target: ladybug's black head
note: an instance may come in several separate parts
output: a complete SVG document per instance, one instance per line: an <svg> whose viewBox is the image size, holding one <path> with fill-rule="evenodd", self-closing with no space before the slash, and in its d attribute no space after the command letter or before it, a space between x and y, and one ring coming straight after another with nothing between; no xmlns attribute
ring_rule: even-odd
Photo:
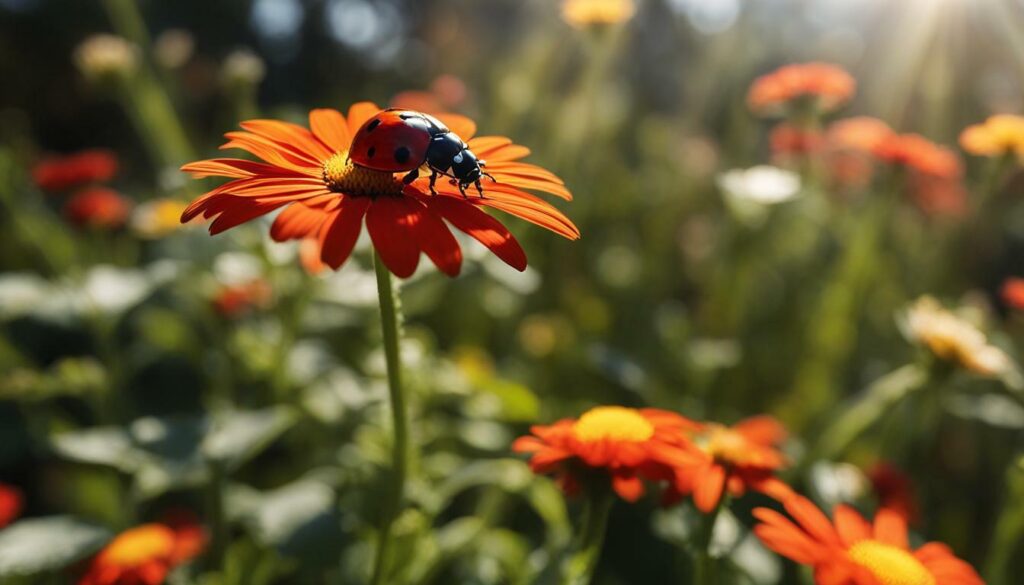
<svg viewBox="0 0 1024 585"><path fill-rule="evenodd" d="M453 157L451 172L462 184L467 184L472 183L480 179L482 175L482 171L478 160L473 152L467 148L462 150Z"/></svg>

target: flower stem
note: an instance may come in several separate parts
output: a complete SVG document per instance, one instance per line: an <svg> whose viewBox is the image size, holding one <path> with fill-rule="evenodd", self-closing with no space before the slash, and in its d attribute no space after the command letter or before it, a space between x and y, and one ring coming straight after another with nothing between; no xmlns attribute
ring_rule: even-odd
<svg viewBox="0 0 1024 585"><path fill-rule="evenodd" d="M379 536L379 541L371 583L378 585L386 582L386 571L394 521L400 510L404 493L408 463L409 449L407 408L400 375L399 336L399 319L396 295L388 269L374 252L374 266L377 280L383 339L385 353L394 437L393 442L392 485L386 496Z"/></svg>
<svg viewBox="0 0 1024 585"><path fill-rule="evenodd" d="M928 386L931 378L931 370L919 364L909 364L881 377L870 385L853 405L845 409L838 419L831 424L804 460L810 462L820 460L833 460L842 455L852 443L908 396Z"/></svg>
<svg viewBox="0 0 1024 585"><path fill-rule="evenodd" d="M208 562L210 567L219 571L224 570L224 566L229 536L225 510L226 472L223 461L211 460L208 464L210 476L208 486L208 514L211 530L210 544L207 553Z"/></svg>
<svg viewBox="0 0 1024 585"><path fill-rule="evenodd" d="M594 574L603 544L609 513L615 497L609 488L593 488L588 491L583 517L583 525L572 556L568 559L563 568L563 574L562 585L585 585L589 584Z"/></svg>
<svg viewBox="0 0 1024 585"><path fill-rule="evenodd" d="M713 540L713 533L720 511L724 506L725 497L724 493L717 506L709 513L704 515L703 520L698 537L695 563L694 568L694 585L714 585L718 583L715 559L711 553L711 547Z"/></svg>

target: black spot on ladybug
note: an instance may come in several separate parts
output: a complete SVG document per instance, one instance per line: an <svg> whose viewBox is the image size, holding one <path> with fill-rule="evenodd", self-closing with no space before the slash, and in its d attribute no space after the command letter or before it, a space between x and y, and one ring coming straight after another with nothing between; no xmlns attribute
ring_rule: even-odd
<svg viewBox="0 0 1024 585"><path fill-rule="evenodd" d="M371 132L377 128L380 124L381 123L380 119L373 119L367 126L367 132Z"/></svg>
<svg viewBox="0 0 1024 585"><path fill-rule="evenodd" d="M408 161L411 155L410 149L404 146L400 146L394 150L394 156L395 160L399 163L404 163Z"/></svg>
<svg viewBox="0 0 1024 585"><path fill-rule="evenodd" d="M369 158L373 158L374 156L376 151L375 147L370 147L367 152L367 157Z"/></svg>
<svg viewBox="0 0 1024 585"><path fill-rule="evenodd" d="M402 113L404 114L399 114L399 117L403 120L407 120L412 118L419 117L414 114L406 113Z"/></svg>

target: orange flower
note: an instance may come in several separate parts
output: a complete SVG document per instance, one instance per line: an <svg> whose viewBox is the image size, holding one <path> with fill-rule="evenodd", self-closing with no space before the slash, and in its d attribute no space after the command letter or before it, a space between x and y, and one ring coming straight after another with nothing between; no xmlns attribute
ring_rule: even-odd
<svg viewBox="0 0 1024 585"><path fill-rule="evenodd" d="M1010 153L1014 153L1019 157L1024 157L1024 116L1004 115L990 116L984 123L967 127L960 135L960 143L963 149L971 154L982 156L1000 156Z"/></svg>
<svg viewBox="0 0 1024 585"><path fill-rule="evenodd" d="M1010 277L1005 280L1001 288L1000 295L1005 306L1011 309L1019 311L1024 310L1024 278L1016 277Z"/></svg>
<svg viewBox="0 0 1024 585"><path fill-rule="evenodd" d="M78 585L159 585L163 583L169 571L200 554L206 543L206 534L197 524L185 523L173 527L157 523L150 523L133 528L121 533L93 558Z"/></svg>
<svg viewBox="0 0 1024 585"><path fill-rule="evenodd" d="M271 300L272 292L269 284L264 279L253 279L255 280L236 285L222 287L217 293L213 300L214 307L219 314L230 318L237 317L253 309L268 306Z"/></svg>
<svg viewBox="0 0 1024 585"><path fill-rule="evenodd" d="M33 179L40 188L53 191L59 191L90 183L109 180L116 174L119 165L117 157L111 151L103 149L91 149L81 151L75 154L66 156L50 156L38 162L32 170Z"/></svg>
<svg viewBox="0 0 1024 585"><path fill-rule="evenodd" d="M200 215L215 219L209 229L213 235L284 207L269 232L276 241L316 238L323 263L337 270L348 258L361 231L364 218L369 235L384 264L396 275L408 278L415 270L423 251L440 270L453 277L461 271L462 251L444 220L481 242L506 263L522 271L528 263L524 252L509 230L480 208L487 207L502 210L573 240L580 236L577 227L557 209L523 189L541 190L571 201L571 195L558 177L536 165L516 162L530 151L501 136L474 137L476 126L471 120L457 115L438 116L450 129L465 140L476 155L487 161L487 170L497 181L486 183L484 196L462 196L456 186L442 180L437 186L438 195L431 195L426 176L406 186L393 174L356 166L346 156L352 137L362 124L381 109L365 101L351 106L347 117L334 110L320 109L310 112L311 131L294 124L269 120L253 120L241 123L245 131L227 133L228 143L221 148L242 148L261 158L264 162L225 158L193 162L182 168L197 177L221 176L233 179L195 200L183 213L183 222Z"/></svg>
<svg viewBox="0 0 1024 585"><path fill-rule="evenodd" d="M696 424L675 413L654 409L636 409L617 406L601 406L589 410L577 419L563 419L549 426L533 426L530 435L519 438L513 444L513 451L532 454L530 466L537 474L554 474L565 491L571 495L577 494L586 478L596 476L610 478L611 486L620 497L633 503L645 493L644 480L658 482L672 480L676 466L694 465L697 461L688 444L686 429L696 429Z"/></svg>
<svg viewBox="0 0 1024 585"><path fill-rule="evenodd" d="M962 176L963 169L959 157L949 148L939 145L917 134L908 134L898 135L894 134L876 144L873 150L875 155L882 160L892 164L904 166L914 171L937 178L948 179L957 179Z"/></svg>
<svg viewBox="0 0 1024 585"><path fill-rule="evenodd" d="M818 130L803 128L787 123L780 123L772 129L769 140L772 153L777 156L804 155L819 150L823 143L823 137Z"/></svg>
<svg viewBox="0 0 1024 585"><path fill-rule="evenodd" d="M831 147L841 150L853 150L867 152L873 152L880 144L894 136L894 131L883 121L874 117L860 116L837 121L828 126L827 137Z"/></svg>
<svg viewBox="0 0 1024 585"><path fill-rule="evenodd" d="M867 475L877 496L880 507L894 511L902 517L909 524L915 523L918 515L916 499L911 478L898 468L887 462L878 462L867 471Z"/></svg>
<svg viewBox="0 0 1024 585"><path fill-rule="evenodd" d="M787 65L756 79L750 88L747 98L749 107L757 113L768 114L779 113L796 100L810 99L819 110L826 112L831 111L848 102L855 93L856 82L852 76L840 67L828 64L815 62L811 63Z"/></svg>
<svg viewBox="0 0 1024 585"><path fill-rule="evenodd" d="M84 227L93 227L109 229L116 229L121 227L126 223L132 207L130 201L112 189L101 187L91 187L78 192L67 201L64 207L64 213L67 219L73 224Z"/></svg>
<svg viewBox="0 0 1024 585"><path fill-rule="evenodd" d="M795 495L785 501L785 508L796 523L776 511L765 508L754 509L754 516L762 522L753 529L756 535L772 550L799 563L813 567L817 585L983 585L983 581L969 564L957 558L945 544L930 542L914 550L909 547L906 521L892 510L879 510L872 525L852 508L842 505L836 507L833 523L811 501L801 496Z"/></svg>
<svg viewBox="0 0 1024 585"><path fill-rule="evenodd" d="M925 214L936 216L962 217L968 210L967 199L968 195L966 189L960 180L940 178L923 174L915 174L910 177L909 188L909 195L914 204Z"/></svg>
<svg viewBox="0 0 1024 585"><path fill-rule="evenodd" d="M428 91L404 91L397 94L391 100L392 107L415 110L432 114L449 112L461 106L466 100L468 92L465 83L458 77L448 74L438 76L432 81Z"/></svg>
<svg viewBox="0 0 1024 585"><path fill-rule="evenodd" d="M20 490L12 486L4 484L0 484L0 528L5 527L18 518L21 513L23 506L23 497Z"/></svg>
<svg viewBox="0 0 1024 585"><path fill-rule="evenodd" d="M673 490L669 495L669 500L693 493L694 503L701 512L710 513L718 506L726 489L732 496L741 496L748 490L755 490L781 500L792 494L790 488L774 476L775 472L788 464L785 456L775 447L786 438L786 431L780 423L768 416L755 416L730 427L714 423L704 423L692 432L691 440L702 455L695 465L677 469Z"/></svg>

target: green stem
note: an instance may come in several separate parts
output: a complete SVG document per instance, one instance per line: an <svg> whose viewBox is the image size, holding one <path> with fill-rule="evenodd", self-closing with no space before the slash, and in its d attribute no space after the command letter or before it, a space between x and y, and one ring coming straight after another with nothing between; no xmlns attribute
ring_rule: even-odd
<svg viewBox="0 0 1024 585"><path fill-rule="evenodd" d="M224 570L228 537L225 505L226 477L226 470L223 462L218 460L211 460L208 465L210 476L208 486L208 515L211 528L211 535L210 544L207 555L208 561L211 567L219 571Z"/></svg>
<svg viewBox="0 0 1024 585"><path fill-rule="evenodd" d="M583 517L583 525L572 556L568 559L564 567L562 585L586 585L590 583L597 566L604 540L609 513L615 497L609 488L593 488L588 492Z"/></svg>
<svg viewBox="0 0 1024 585"><path fill-rule="evenodd" d="M708 514L704 515L700 531L698 535L696 557L694 568L694 585L714 585L718 583L716 561L711 552L714 527L721 510L725 505L725 497L724 493L717 506Z"/></svg>
<svg viewBox="0 0 1024 585"><path fill-rule="evenodd" d="M135 0L104 0L104 6L117 32L140 47L148 48L150 39L146 26Z"/></svg>
<svg viewBox="0 0 1024 585"><path fill-rule="evenodd" d="M858 309L880 267L880 251L891 215L896 206L902 181L900 177L893 177L889 180L895 187L888 189L882 196L871 202L862 217L854 218L847 228L843 253L828 279L808 321L810 328L806 340L807 354L796 373L792 391L780 407L782 418L795 422L797 427L803 426L835 401L836 379L846 363L858 337L858 323L861 313Z"/></svg>
<svg viewBox="0 0 1024 585"><path fill-rule="evenodd" d="M195 152L167 93L160 83L146 58L140 63L137 71L121 83L119 89L124 105L143 141L161 172L166 172L196 158ZM117 33L139 46L145 56L149 57L150 51L149 33L135 0L105 0L104 4L107 13Z"/></svg>
<svg viewBox="0 0 1024 585"><path fill-rule="evenodd" d="M1007 585L1011 584L1010 568L1024 538L1024 458L1020 458L1012 464L1006 475L1006 491L1004 497L1004 507L996 525L992 547L985 564L984 576L990 585Z"/></svg>
<svg viewBox="0 0 1024 585"><path fill-rule="evenodd" d="M383 338L386 361L394 438L393 442L392 485L386 496L371 584L378 585L385 583L388 557L391 546L393 524L400 510L404 494L409 455L408 421L407 408L400 375L399 334L399 322L396 293L391 281L391 274L375 252L374 265L377 281Z"/></svg>
<svg viewBox="0 0 1024 585"><path fill-rule="evenodd" d="M845 409L839 417L831 424L804 460L810 462L821 460L833 460L842 455L852 443L908 396L928 386L931 376L928 369L918 364L910 364L893 371L872 383L861 395L853 405Z"/></svg>

